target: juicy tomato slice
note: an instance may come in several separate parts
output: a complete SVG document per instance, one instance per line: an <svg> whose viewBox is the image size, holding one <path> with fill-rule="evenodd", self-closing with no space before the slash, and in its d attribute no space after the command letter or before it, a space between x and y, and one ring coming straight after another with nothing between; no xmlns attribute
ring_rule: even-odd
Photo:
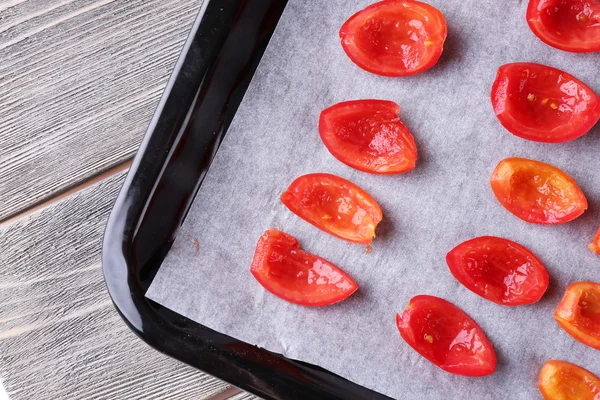
<svg viewBox="0 0 600 400"><path fill-rule="evenodd" d="M375 230L382 217L382 212L378 204L369 194L353 183L335 175L322 173L315 173L302 176L296 179L281 196L281 201L296 215L320 229L342 239L352 242L370 244L375 236Z"/></svg>
<svg viewBox="0 0 600 400"><path fill-rule="evenodd" d="M581 343L594 348L600 350L600 283L590 282L578 282L572 284L568 287L564 296L554 313L554 318L561 327L563 329Z"/></svg>
<svg viewBox="0 0 600 400"><path fill-rule="evenodd" d="M395 102L380 100L357 100L339 103L322 111L319 123L320 137L330 153L340 161L351 167L366 172L377 174L398 174L412 170L415 166L417 155L417 149L413 136L397 115L401 109Z"/></svg>
<svg viewBox="0 0 600 400"><path fill-rule="evenodd" d="M509 158L501 161L493 171L490 181L493 192L501 204L509 211L518 217L530 223L543 224L559 224L571 221L581 215L587 208L588 204L585 196L574 180L561 170L553 166L537 161L519 158Z"/></svg>
<svg viewBox="0 0 600 400"><path fill-rule="evenodd" d="M539 389L546 400L600 400L600 378L589 371L577 365L568 362L555 360L550 360L545 363L542 368L539 375L538 384Z"/></svg>
<svg viewBox="0 0 600 400"><path fill-rule="evenodd" d="M534 34L545 43L551 46L565 51L582 53L587 52L600 52L600 1L596 0L530 0L527 12L527 21Z"/></svg>
<svg viewBox="0 0 600 400"><path fill-rule="evenodd" d="M343 49L351 60L362 69L375 74L392 77L413 75L424 71L436 64L442 53L444 44L447 34L447 27L446 22L441 12L428 4L412 0L384 0L369 6L350 17L342 26L339 33Z"/></svg>
<svg viewBox="0 0 600 400"><path fill-rule="evenodd" d="M451 303L443 299L427 295L419 295L412 298L401 316L397 314L396 319L398 329L403 339L416 351L425 358L442 369L453 374L468 376L484 376L494 373L496 366L496 356L493 348L484 333L474 320L463 311Z"/></svg>
<svg viewBox="0 0 600 400"><path fill-rule="evenodd" d="M600 229L599 229L596 234L592 243L588 245L589 249L600 255Z"/></svg>
<svg viewBox="0 0 600 400"><path fill-rule="evenodd" d="M600 99L589 87L573 76L555 68L533 63L511 63L500 67L492 87L491 98L494 111L503 126L514 135L526 139L539 142L554 143L569 141L584 135L600 120Z"/></svg>
<svg viewBox="0 0 600 400"><path fill-rule="evenodd" d="M258 282L271 293L291 303L307 306L324 306L339 302L347 298L359 288L351 277L337 266L324 259L301 250L298 241L292 236L272 228L265 232L259 240L251 267L251 272Z"/></svg>
<svg viewBox="0 0 600 400"><path fill-rule="evenodd" d="M482 297L501 305L513 306L536 303L543 296L549 284L549 276L544 266L532 252L518 243L502 238L490 236L485 236L472 239L462 243L450 251L445 258L453 276L468 289Z"/></svg>

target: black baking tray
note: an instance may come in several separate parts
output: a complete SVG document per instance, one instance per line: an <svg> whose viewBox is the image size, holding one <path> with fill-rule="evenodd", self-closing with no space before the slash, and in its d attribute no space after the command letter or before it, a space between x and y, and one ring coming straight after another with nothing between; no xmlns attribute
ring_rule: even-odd
<svg viewBox="0 0 600 400"><path fill-rule="evenodd" d="M345 379L319 367L287 358L212 330L180 315L146 298L145 294L168 252L238 107L288 0L205 0L118 197L109 219L104 238L102 260L105 280L114 305L129 327L144 341L157 350L265 399L368 399L377 400L389 398Z"/></svg>

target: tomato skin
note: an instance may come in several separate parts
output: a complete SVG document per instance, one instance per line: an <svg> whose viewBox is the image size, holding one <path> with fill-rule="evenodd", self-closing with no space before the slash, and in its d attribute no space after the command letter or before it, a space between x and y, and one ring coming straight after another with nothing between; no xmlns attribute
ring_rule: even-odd
<svg viewBox="0 0 600 400"><path fill-rule="evenodd" d="M251 267L251 272L257 281L267 290L278 297L295 304L306 306L325 306L339 302L347 298L359 288L356 282L346 273L338 267L324 259L301 250L298 241L292 236L272 228L264 233L259 240Z"/></svg>
<svg viewBox="0 0 600 400"><path fill-rule="evenodd" d="M370 244L375 236L375 230L382 217L382 212L377 202L367 193L358 186L347 180L331 174L321 173L302 175L295 180L281 196L281 201L294 213L301 218L320 229L342 239L356 243Z"/></svg>
<svg viewBox="0 0 600 400"><path fill-rule="evenodd" d="M600 3L596 0L529 0L527 12L527 22L530 28L539 39L550 46L565 51L579 53L596 52L600 51Z"/></svg>
<svg viewBox="0 0 600 400"><path fill-rule="evenodd" d="M538 382L538 387L545 400L596 400L600 399L600 378L589 371L577 365L565 361L551 360L545 363L540 371Z"/></svg>
<svg viewBox="0 0 600 400"><path fill-rule="evenodd" d="M587 85L571 75L560 70L540 64L528 63L512 63L501 66L498 70L496 78L492 86L491 99L494 111L502 125L513 135L532 141L551 143L566 142L577 138L590 131L600 118L600 99Z"/></svg>
<svg viewBox="0 0 600 400"><path fill-rule="evenodd" d="M474 320L463 311L451 303L441 298L427 295L419 295L412 298L402 314L396 314L396 323L401 336L412 348L425 358L440 368L453 374L467 376L483 376L491 374L495 371L497 361L494 350L484 333Z"/></svg>
<svg viewBox="0 0 600 400"><path fill-rule="evenodd" d="M548 164L533 160L518 158L508 158L501 161L494 170L490 179L492 189L499 202L509 211L524 221L537 224L562 224L573 220L581 215L588 207L586 197L573 179L561 170Z"/></svg>
<svg viewBox="0 0 600 400"><path fill-rule="evenodd" d="M320 136L325 146L334 157L345 164L360 171L376 174L395 174L404 173L414 169L417 158L417 149L413 136L397 115L401 108L394 102L382 100L354 100L336 104L322 111L319 122Z"/></svg>
<svg viewBox="0 0 600 400"><path fill-rule="evenodd" d="M600 283L590 282L577 282L570 285L567 289L563 298L557 307L554 314L554 318L563 330L580 342L593 348L600 350Z"/></svg>
<svg viewBox="0 0 600 400"><path fill-rule="evenodd" d="M530 250L515 242L502 238L490 236L482 236L463 242L450 251L445 258L453 276L469 290L486 299L501 305L514 306L534 303L541 299L549 284L549 275L541 262Z"/></svg>
<svg viewBox="0 0 600 400"><path fill-rule="evenodd" d="M589 249L594 252L600 255L600 229L599 229L596 234L592 243L588 245Z"/></svg>
<svg viewBox="0 0 600 400"><path fill-rule="evenodd" d="M429 69L437 63L443 51L443 47L447 34L447 25L442 13L428 4L413 0L384 0L371 5L353 15L344 23L339 32L343 49L350 59L363 70L379 75L393 77L414 75Z"/></svg>

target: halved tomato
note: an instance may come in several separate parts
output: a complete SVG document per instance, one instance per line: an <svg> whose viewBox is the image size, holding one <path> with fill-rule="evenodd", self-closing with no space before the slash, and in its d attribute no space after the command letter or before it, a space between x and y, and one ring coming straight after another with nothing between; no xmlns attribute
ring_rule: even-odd
<svg viewBox="0 0 600 400"><path fill-rule="evenodd" d="M545 43L553 47L566 51L579 53L600 51L600 1L596 0L530 0L527 11L527 21L534 34Z"/></svg>
<svg viewBox="0 0 600 400"><path fill-rule="evenodd" d="M494 350L484 333L474 320L463 311L451 303L441 298L427 295L419 295L412 298L401 316L397 314L396 319L397 326L401 336L411 347L425 358L442 369L453 374L468 376L483 376L491 374L495 371L497 359Z"/></svg>
<svg viewBox="0 0 600 400"><path fill-rule="evenodd" d="M401 110L397 104L391 101L379 100L356 100L339 103L322 111L319 123L320 137L330 153L340 161L351 167L366 172L378 174L398 174L412 170L415 166L417 155L417 149L413 136L397 115Z"/></svg>
<svg viewBox="0 0 600 400"><path fill-rule="evenodd" d="M441 12L428 4L412 0L384 0L369 6L350 17L342 26L339 33L343 49L351 60L362 69L375 74L386 76L402 76L413 75L424 71L436 64L442 53L444 44L447 34L447 27L446 22Z"/></svg>
<svg viewBox="0 0 600 400"><path fill-rule="evenodd" d="M515 242L502 238L490 236L485 236L472 239L462 243L450 251L445 258L453 276L468 289L482 297L498 304L512 306L535 303L543 296L549 284L549 275L541 262L530 250Z"/></svg>
<svg viewBox="0 0 600 400"><path fill-rule="evenodd" d="M292 236L272 228L265 232L259 240L251 267L251 272L258 282L271 293L291 303L307 306L325 306L344 300L357 290L358 286L352 278L337 266L324 259L301 250L298 241Z"/></svg>
<svg viewBox="0 0 600 400"><path fill-rule="evenodd" d="M600 378L589 371L577 365L565 361L551 360L545 363L540 371L538 382L538 387L545 400L600 400Z"/></svg>
<svg viewBox="0 0 600 400"><path fill-rule="evenodd" d="M533 63L511 63L500 67L492 87L491 98L495 114L506 129L516 136L533 141L551 143L570 141L587 133L600 119L600 99L587 85L571 75L555 68Z"/></svg>
<svg viewBox="0 0 600 400"><path fill-rule="evenodd" d="M594 348L600 350L600 283L590 282L577 282L572 284L568 287L564 296L554 313L554 318L561 327L563 329L581 343Z"/></svg>
<svg viewBox="0 0 600 400"><path fill-rule="evenodd" d="M492 189L499 202L509 211L518 217L530 223L543 224L559 224L571 221L581 215L588 207L586 197L573 179L561 170L548 164L537 161L519 158L508 158L501 161L493 171L490 181Z"/></svg>
<svg viewBox="0 0 600 400"><path fill-rule="evenodd" d="M375 230L382 217L382 212L377 202L367 193L358 186L347 180L331 174L316 173L302 176L296 179L281 196L281 200L290 210L301 218L322 230L342 239L352 242L370 244L375 236Z"/></svg>
<svg viewBox="0 0 600 400"><path fill-rule="evenodd" d="M599 229L596 234L592 243L588 245L589 249L600 255L600 229Z"/></svg>

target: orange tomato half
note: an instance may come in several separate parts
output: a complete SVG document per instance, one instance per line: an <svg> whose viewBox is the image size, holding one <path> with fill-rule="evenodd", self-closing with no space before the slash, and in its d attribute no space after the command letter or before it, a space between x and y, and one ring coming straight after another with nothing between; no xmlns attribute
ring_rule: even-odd
<svg viewBox="0 0 600 400"><path fill-rule="evenodd" d="M589 371L577 365L568 362L555 360L550 360L544 364L539 375L538 385L539 389L546 400L596 400L600 399L600 378Z"/></svg>
<svg viewBox="0 0 600 400"><path fill-rule="evenodd" d="M551 165L542 162L520 158L508 158L501 161L493 171L490 181L492 189L499 202L509 211L518 217L528 222L538 224L559 224L568 222L580 216L588 207L586 197L573 179L563 171Z"/></svg>
<svg viewBox="0 0 600 400"><path fill-rule="evenodd" d="M577 282L572 284L568 287L564 296L554 313L554 317L558 324L568 333L581 343L594 348L600 350L600 283L590 282Z"/></svg>

